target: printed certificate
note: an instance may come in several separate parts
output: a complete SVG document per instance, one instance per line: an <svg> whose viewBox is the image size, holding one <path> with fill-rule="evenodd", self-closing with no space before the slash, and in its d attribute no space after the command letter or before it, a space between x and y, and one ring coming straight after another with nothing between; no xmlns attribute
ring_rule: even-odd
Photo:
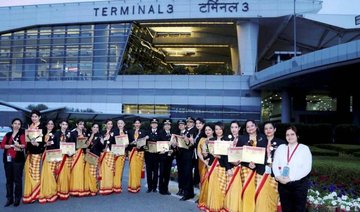
<svg viewBox="0 0 360 212"><path fill-rule="evenodd" d="M75 152L75 143L72 143L60 142L60 149L62 152L62 154L65 154L70 156L75 154L76 150Z"/></svg>
<svg viewBox="0 0 360 212"><path fill-rule="evenodd" d="M40 129L28 129L26 130L25 131L25 138L26 142L31 142L31 140L35 140L35 142L42 142L42 130Z"/></svg>
<svg viewBox="0 0 360 212"><path fill-rule="evenodd" d="M125 145L125 146L129 145L129 139L127 134L125 135L121 135L115 136L115 140L117 145Z"/></svg>
<svg viewBox="0 0 360 212"><path fill-rule="evenodd" d="M228 153L228 148L230 147L231 143L230 141L214 141L214 154L217 155L227 155Z"/></svg>

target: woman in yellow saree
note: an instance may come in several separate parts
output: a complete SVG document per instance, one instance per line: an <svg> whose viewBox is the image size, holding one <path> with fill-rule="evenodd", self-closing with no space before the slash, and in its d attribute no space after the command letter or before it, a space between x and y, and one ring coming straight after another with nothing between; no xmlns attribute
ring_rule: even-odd
<svg viewBox="0 0 360 212"><path fill-rule="evenodd" d="M227 179L226 172L227 166L227 157L216 155L210 155L210 159L209 163L211 164L208 173L208 190L206 206L206 211L220 211L224 210L224 202L226 189ZM225 140L225 137L223 137L224 125L220 122L215 123L215 132L216 138L210 140L218 141Z"/></svg>
<svg viewBox="0 0 360 212"><path fill-rule="evenodd" d="M49 120L46 125L46 132L44 136L45 146L46 150L44 154L43 155L42 164L42 168L40 182L40 187L39 202L41 203L52 202L56 201L57 197L57 193L56 172L56 168L58 164L59 163L55 161L51 161L51 162L47 160L47 150L59 149L59 144L54 138L55 125L53 121Z"/></svg>
<svg viewBox="0 0 360 212"><path fill-rule="evenodd" d="M96 122L92 126L91 130L92 130L91 134L87 142L89 146L87 150L86 154L92 155L94 160L90 161L91 160L87 160L85 163L85 167L84 174L85 178L84 183L84 189L86 194L90 194L91 196L95 196L99 190L98 185L98 175L97 177L98 169L98 165L99 157L104 148L104 141L102 136L99 132L99 126Z"/></svg>
<svg viewBox="0 0 360 212"><path fill-rule="evenodd" d="M69 195L70 175L71 173L72 155L68 155L64 154L63 156L63 160L61 161L57 170L57 190L59 199L63 200L68 199ZM66 130L68 129L68 122L64 120L60 122L60 131L55 132L55 138L56 142L63 143L71 142L70 141L70 131Z"/></svg>
<svg viewBox="0 0 360 212"><path fill-rule="evenodd" d="M76 128L71 131L70 136L71 142L77 143L76 144L76 152L73 156L72 159L71 169L70 184L70 192L69 190L70 195L74 196L78 196L80 197L88 195L88 194L84 189L84 170L85 166L84 155L85 157L84 152L86 148L79 147L77 142L79 139L83 139L87 137L86 136L84 128L84 121L80 120L78 120L76 124Z"/></svg>
<svg viewBox="0 0 360 212"><path fill-rule="evenodd" d="M41 116L39 111L33 110L31 113L31 118L32 124L28 128L25 134L27 142L28 140L27 146L27 156L24 168L24 184L23 199L23 203L31 203L37 200L40 192L40 166L42 153L44 152L44 145L41 126L40 127L40 122Z"/></svg>
<svg viewBox="0 0 360 212"><path fill-rule="evenodd" d="M256 206L255 199L257 180L264 174L265 170L265 165L257 164L252 162L248 163L242 162L242 174L243 186L241 195L243 203L243 211L247 211L251 212L255 211ZM267 140L265 136L259 132L255 121L252 120L248 120L245 122L246 134L240 137L239 136L238 146L242 146L246 145L256 147L260 147L267 148ZM266 155L264 158L264 164L266 160Z"/></svg>
<svg viewBox="0 0 360 212"><path fill-rule="evenodd" d="M198 144L197 150L198 158L198 163L200 179L200 191L198 203L198 208L201 210L206 210L206 205L208 190L208 176L207 174L209 166L209 151L208 144L207 144L209 139L213 138L213 135L214 131L211 125L207 124L203 128L205 132L206 138L201 138Z"/></svg>
<svg viewBox="0 0 360 212"><path fill-rule="evenodd" d="M137 146L137 143L140 138L148 139L144 130L140 129L141 125L141 120L139 119L135 119L134 122L134 130L131 131L129 135L130 137L131 144L128 146L132 149L131 150L129 154L129 163L130 169L128 185L128 191L132 193L136 193L140 191L141 185L141 174L144 164L144 147Z"/></svg>
<svg viewBox="0 0 360 212"><path fill-rule="evenodd" d="M111 152L110 152L112 143L113 144L115 144L114 132L112 131L113 125L112 120L106 120L105 125L106 123L106 129L103 135L105 148L104 151L101 155L99 162L100 185L100 189L99 193L103 195L107 195L112 193L113 191L114 179L115 169L114 165L115 159L115 155Z"/></svg>
<svg viewBox="0 0 360 212"><path fill-rule="evenodd" d="M241 192L242 188L241 171L240 161L236 162L238 163L229 164L232 168L228 170L228 181L227 188L225 194L225 206L224 206L226 211L237 212L242 212L243 210L242 205ZM232 121L230 127L231 135L228 136L229 138L232 142L232 147L236 147L238 143L240 124L236 121Z"/></svg>
<svg viewBox="0 0 360 212"><path fill-rule="evenodd" d="M125 164L125 160L126 156L124 155L118 155L120 156L115 156L115 171L114 178L113 189L115 193L121 193L122 191L122 183L123 171ZM121 119L117 121L117 129L114 130L114 136L116 140L116 137L120 137L122 136L126 138L124 139L125 141L127 137L127 142L123 143L124 146L127 147L129 139L127 131L125 129L125 122Z"/></svg>

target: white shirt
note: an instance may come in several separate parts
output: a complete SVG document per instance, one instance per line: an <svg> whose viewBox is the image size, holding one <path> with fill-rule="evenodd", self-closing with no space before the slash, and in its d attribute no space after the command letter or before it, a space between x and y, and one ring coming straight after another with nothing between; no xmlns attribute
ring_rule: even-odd
<svg viewBox="0 0 360 212"><path fill-rule="evenodd" d="M282 144L276 149L272 166L273 172L276 177L281 176L282 171L285 166L289 166L289 175L290 181L294 181L299 180L303 178L309 174L312 168L312 155L307 145L300 144L290 160L289 164L287 164L288 145ZM290 147L289 152L289 158L294 150L296 146L295 144L294 146Z"/></svg>

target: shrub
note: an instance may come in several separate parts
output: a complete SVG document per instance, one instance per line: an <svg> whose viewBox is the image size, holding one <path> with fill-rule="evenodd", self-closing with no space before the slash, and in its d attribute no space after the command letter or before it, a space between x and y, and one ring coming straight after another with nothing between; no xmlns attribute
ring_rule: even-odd
<svg viewBox="0 0 360 212"><path fill-rule="evenodd" d="M335 143L342 144L360 144L360 127L354 125L346 124L340 124L342 125L337 125L334 130L335 131L334 140L335 138Z"/></svg>
<svg viewBox="0 0 360 212"><path fill-rule="evenodd" d="M333 150L339 152L347 154L352 154L360 151L360 147L359 145L355 145L337 144L317 144L314 146L323 149Z"/></svg>
<svg viewBox="0 0 360 212"><path fill-rule="evenodd" d="M339 152L331 150L319 148L314 146L310 146L310 149L313 156L339 156Z"/></svg>
<svg viewBox="0 0 360 212"><path fill-rule="evenodd" d="M316 156L313 160L313 167L311 175L312 187L320 191L329 192L337 191L337 192L342 194L347 195L354 197L358 197L360 194L360 167L358 164L360 161L358 158L343 155L336 158L332 157Z"/></svg>

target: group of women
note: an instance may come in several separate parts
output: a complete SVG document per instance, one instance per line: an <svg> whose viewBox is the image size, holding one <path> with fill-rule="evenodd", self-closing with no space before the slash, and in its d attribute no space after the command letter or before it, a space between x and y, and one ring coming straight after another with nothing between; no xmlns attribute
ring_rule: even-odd
<svg viewBox="0 0 360 212"><path fill-rule="evenodd" d="M276 129L274 124L269 122L264 124L264 131L265 135L260 132L255 122L251 120L245 121L245 133L240 136L240 126L238 122L233 121L230 126L231 135L224 135L224 125L219 122L213 125L209 124L205 124L203 128L204 136L198 141L197 150L199 171L201 179L200 188L200 194L198 202L199 209L205 211L226 211L237 212L242 211L246 212L251 211L278 211L280 205L283 212L301 211L305 211L306 200L308 187L308 174L311 172L312 160L311 152L307 146L298 143L297 129L293 126L288 127L286 131L286 142L273 136L275 135ZM266 148L266 154L263 164L247 163L239 161L235 162L228 162L228 156L224 155L213 155L209 149L209 142L215 140L229 140L231 147L236 147L249 146Z"/></svg>
<svg viewBox="0 0 360 212"><path fill-rule="evenodd" d="M126 131L124 120L117 120L115 128L111 120L105 121L105 130L101 132L101 126L96 123L92 124L91 130L87 131L84 126L84 121L78 120L75 129L68 131L68 121L60 121L60 129L56 131L55 122L49 119L42 127L40 111L31 111L31 122L27 130L42 130L41 139L27 137L26 132L21 129L22 123L20 119L13 119L12 124L12 131L5 136L1 144L4 151L4 164L6 176L7 200L6 207L12 204L18 206L21 200L25 203L31 203L38 200L40 203L53 202L57 199L66 199L70 196L86 196L100 194L120 193L122 189L122 179L126 156L128 156L129 168L128 191L135 193L140 191L142 172L146 160L148 183L148 192L155 192L158 185L158 168L153 168L160 164L160 172L159 189L161 194L169 194L168 185L172 160L175 156L178 164L179 178L179 190L178 194L183 196L182 200L186 200L194 197L193 187L192 164L195 160L198 165L198 174L200 178L200 194L197 202L199 210L212 211L277 211L279 200L279 194L283 211L304 211L307 191L307 176L311 169L311 154L307 146L298 143L297 131L295 127L289 127L286 131L286 139L288 143L274 137L276 129L273 123L265 123L264 128L265 135L260 132L255 122L251 120L245 122L245 134L241 135L239 122L233 121L230 126L231 135L224 135L224 125L220 122L213 124L205 124L204 119L195 119L189 118L185 121L179 120L177 134L185 138L185 142L188 147L183 149L172 142L169 153L149 153L146 146L137 146L137 141L143 138L152 142L159 140L172 140L171 120L164 120L162 130L157 131L157 119L152 119L150 132L141 129L141 119L135 119L132 130ZM227 155L214 155L209 150L209 142L216 140L228 141L232 147L250 146L266 148L266 156L263 164L247 163L240 161L229 163ZM58 149L67 143L75 143L77 147L74 154L64 154L59 162L46 160L46 156L51 150ZM124 155L115 155L110 151L112 144L116 144L115 136L128 136L129 144ZM93 163L86 158L91 155L95 156L97 162ZM22 189L22 181L23 169L24 173L24 189ZM84 144L79 146L79 140L85 140ZM15 183L15 192L13 188Z"/></svg>

